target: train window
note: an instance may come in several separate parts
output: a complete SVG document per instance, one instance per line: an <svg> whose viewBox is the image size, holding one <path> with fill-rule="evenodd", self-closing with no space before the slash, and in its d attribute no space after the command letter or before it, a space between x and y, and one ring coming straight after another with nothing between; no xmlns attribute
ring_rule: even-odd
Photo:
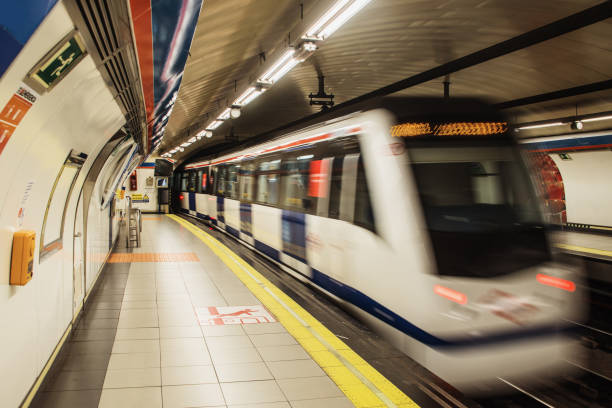
<svg viewBox="0 0 612 408"><path fill-rule="evenodd" d="M228 168L226 181L225 196L231 199L238 199L238 172L240 168L240 165L230 165Z"/></svg>
<svg viewBox="0 0 612 408"><path fill-rule="evenodd" d="M188 175L186 172L182 172L184 173L181 173L181 183L180 188L181 186L181 191L188 191Z"/></svg>
<svg viewBox="0 0 612 408"><path fill-rule="evenodd" d="M239 197L240 201L253 201L254 197L255 179L254 171L255 167L253 163L244 163L239 170L239 179L240 192Z"/></svg>
<svg viewBox="0 0 612 408"><path fill-rule="evenodd" d="M196 190L198 183L197 177L198 175L196 171L191 171L187 173L188 175L188 180L187 191L192 192L196 192Z"/></svg>
<svg viewBox="0 0 612 408"><path fill-rule="evenodd" d="M264 204L274 205L278 205L280 170L280 165L281 159L265 161L259 164L257 172L257 201Z"/></svg>
<svg viewBox="0 0 612 408"><path fill-rule="evenodd" d="M283 206L289 209L306 212L310 212L313 208L314 198L308 195L309 169L309 165L313 155L304 154L292 159L285 160L282 166Z"/></svg>
<svg viewBox="0 0 612 408"><path fill-rule="evenodd" d="M218 168L217 175L217 180L216 184L217 190L217 195L221 196L225 196L226 187L227 173L227 167L223 165Z"/></svg>
<svg viewBox="0 0 612 408"><path fill-rule="evenodd" d="M341 195L342 179L343 157L335 157L332 163L332 167L330 184L329 203L329 214L328 212L330 218L338 219L340 212L340 199Z"/></svg>
<svg viewBox="0 0 612 408"><path fill-rule="evenodd" d="M209 167L209 174L208 181L207 194L215 195L215 185L217 170L215 167Z"/></svg>
<svg viewBox="0 0 612 408"><path fill-rule="evenodd" d="M547 261L549 257L545 231L539 216L538 203L526 180L528 180L520 159L512 146L484 145L410 148L412 167L432 245L436 257L439 275L482 277L497 276L521 270Z"/></svg>
<svg viewBox="0 0 612 408"><path fill-rule="evenodd" d="M362 157L360 157L358 162L357 173L357 179L355 199L355 204L354 223L371 231L376 232L374 218L366 175Z"/></svg>

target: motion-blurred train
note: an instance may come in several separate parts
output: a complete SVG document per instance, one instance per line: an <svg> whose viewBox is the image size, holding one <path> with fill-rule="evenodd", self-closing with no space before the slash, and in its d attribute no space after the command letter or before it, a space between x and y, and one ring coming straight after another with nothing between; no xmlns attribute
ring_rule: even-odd
<svg viewBox="0 0 612 408"><path fill-rule="evenodd" d="M433 99L383 98L361 109L214 159L188 162L175 175L176 204L184 214L206 220L282 266L285 271L310 282L355 311L398 348L455 387L468 390L500 378L515 378L534 373L549 373L570 353L574 344L564 319L580 320L581 295L578 269L555 262L556 256L549 245L540 205L517 145L503 116L482 102L468 99Z"/></svg>

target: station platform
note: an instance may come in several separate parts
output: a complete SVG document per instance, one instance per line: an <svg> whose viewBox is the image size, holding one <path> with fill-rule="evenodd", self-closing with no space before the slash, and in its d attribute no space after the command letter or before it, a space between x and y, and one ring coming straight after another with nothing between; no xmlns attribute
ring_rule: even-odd
<svg viewBox="0 0 612 408"><path fill-rule="evenodd" d="M37 408L76 407L126 408L131 407L247 407L274 408L415 407L419 406L310 314L240 257L204 230L176 216L144 215L141 248L116 249L112 254L76 328L69 336L30 405Z"/></svg>
<svg viewBox="0 0 612 408"><path fill-rule="evenodd" d="M566 231L556 232L553 236L554 244L565 251L577 255L609 261L612 261L612 235L583 232Z"/></svg>

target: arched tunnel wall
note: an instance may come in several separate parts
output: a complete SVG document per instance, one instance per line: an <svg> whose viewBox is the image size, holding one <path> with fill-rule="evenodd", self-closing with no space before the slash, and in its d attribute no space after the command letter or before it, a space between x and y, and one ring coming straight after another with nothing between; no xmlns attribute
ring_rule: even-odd
<svg viewBox="0 0 612 408"><path fill-rule="evenodd" d="M73 302L73 236L75 216L84 179L100 150L124 123L123 115L90 56L85 56L52 90L40 94L11 136L0 156L0 322L0 366L5 374L0 385L0 406L18 407L38 377L69 326L76 311ZM0 80L0 106L4 107L19 88L27 74L37 62L75 27L63 5L60 1L49 13ZM39 257L40 239L46 207L57 176L72 149L77 154L83 153L87 156L75 182L66 207L62 248L43 259ZM36 234L36 247L33 265L33 279L25 286L9 286L9 274L13 233L19 230L34 230ZM108 230L110 210L97 207L91 201L89 228L94 231ZM108 232L106 232L105 251L108 254Z"/></svg>

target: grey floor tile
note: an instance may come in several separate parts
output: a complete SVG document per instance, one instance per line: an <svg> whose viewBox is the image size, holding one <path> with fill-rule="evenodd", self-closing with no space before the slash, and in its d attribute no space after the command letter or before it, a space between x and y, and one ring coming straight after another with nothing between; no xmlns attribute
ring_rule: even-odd
<svg viewBox="0 0 612 408"><path fill-rule="evenodd" d="M291 361L270 361L266 363L269 369L276 379L298 378L305 377L326 376L325 372L312 360L295 360Z"/></svg>
<svg viewBox="0 0 612 408"><path fill-rule="evenodd" d="M162 367L173 366L183 366L206 365L211 364L211 359L208 351L198 351L194 352L193 350L188 351L184 350L170 350L161 352L161 363Z"/></svg>
<svg viewBox="0 0 612 408"><path fill-rule="evenodd" d="M250 335L274 333L287 333L286 329L282 325L280 322L270 322L272 323L247 324L243 325L244 331Z"/></svg>
<svg viewBox="0 0 612 408"><path fill-rule="evenodd" d="M100 399L99 408L161 408L162 404L161 387L146 387L144 388L103 389ZM78 405L74 405L76 408Z"/></svg>
<svg viewBox="0 0 612 408"><path fill-rule="evenodd" d="M215 365L220 364L229 364L240 363L259 362L263 360L260 355L254 347L248 348L227 349L221 350L210 350L211 357Z"/></svg>
<svg viewBox="0 0 612 408"><path fill-rule="evenodd" d="M270 380L274 379L271 373L263 362L256 362L252 363L230 364L219 364L214 366L219 380L219 382L242 382L249 381Z"/></svg>
<svg viewBox="0 0 612 408"><path fill-rule="evenodd" d="M159 328L153 327L155 328L118 328L116 332L115 340L137 340L156 339L160 339L160 333Z"/></svg>
<svg viewBox="0 0 612 408"><path fill-rule="evenodd" d="M239 382L221 383L221 386L227 405L237 404L252 404L270 402L278 402L287 401L281 390L275 381L251 381L249 382Z"/></svg>
<svg viewBox="0 0 612 408"><path fill-rule="evenodd" d="M160 340L156 339L145 339L141 340L116 340L112 349L112 353L134 353L155 352L159 353L160 349Z"/></svg>
<svg viewBox="0 0 612 408"><path fill-rule="evenodd" d="M245 331L241 325L217 325L213 326L209 325L204 325L200 327L202 332L205 337L229 336L240 335L244 335Z"/></svg>
<svg viewBox="0 0 612 408"><path fill-rule="evenodd" d="M46 391L56 391L77 390L100 389L102 386L106 372L105 370L85 370L81 371L61 371L53 378L49 382L46 388Z"/></svg>
<svg viewBox="0 0 612 408"><path fill-rule="evenodd" d="M108 366L108 370L115 369L146 368L151 367L161 367L161 361L159 352L142 353L138 352L136 353L129 353L111 354Z"/></svg>
<svg viewBox="0 0 612 408"><path fill-rule="evenodd" d="M214 367L211 365L203 365L199 366L186 366L164 367L161 370L162 385L166 386L169 385L186 385L193 384L218 383Z"/></svg>
<svg viewBox="0 0 612 408"><path fill-rule="evenodd" d="M345 397L336 397L334 398L312 399L301 400L297 401L291 401L291 406L294 408L353 408L355 407L349 399Z"/></svg>
<svg viewBox="0 0 612 408"><path fill-rule="evenodd" d="M221 350L239 348L252 347L253 344L248 336L244 335L236 335L238 336L215 337L211 337L206 339L206 343L208 347L212 350Z"/></svg>
<svg viewBox="0 0 612 408"><path fill-rule="evenodd" d="M330 378L325 376L326 377L316 377L289 379L283 379L277 380L279 385L284 393L290 401L306 399L323 398L338 397L343 396L342 392L334 382Z"/></svg>
<svg viewBox="0 0 612 408"><path fill-rule="evenodd" d="M109 358L108 354L94 354L88 355L75 354L73 355L68 355L61 370L68 371L93 370L106 370L108 364Z"/></svg>
<svg viewBox="0 0 612 408"><path fill-rule="evenodd" d="M110 354L111 350L113 346L113 339L108 340L75 341L73 341L68 343L67 353L70 354Z"/></svg>
<svg viewBox="0 0 612 408"><path fill-rule="evenodd" d="M114 340L116 331L114 328L108 328L106 329L79 329L75 330L72 341L81 341L104 340Z"/></svg>
<svg viewBox="0 0 612 408"><path fill-rule="evenodd" d="M85 314L83 314L82 318L86 320L97 319L118 319L120 314L121 309L88 309ZM78 329L81 329L80 324L79 325Z"/></svg>
<svg viewBox="0 0 612 408"><path fill-rule="evenodd" d="M108 370L104 381L103 388L131 388L160 386L161 384L160 368L156 367L152 367L148 368L112 369Z"/></svg>
<svg viewBox="0 0 612 408"><path fill-rule="evenodd" d="M176 326L172 327L160 327L160 338L164 339L181 338L202 338L203 336L202 329L201 331L200 326Z"/></svg>
<svg viewBox="0 0 612 408"><path fill-rule="evenodd" d="M30 408L64 408L68 407L97 408L101 390L97 388L97 390L62 391L50 392L44 392L37 396Z"/></svg>
<svg viewBox="0 0 612 408"><path fill-rule="evenodd" d="M163 402L163 408L169 408L205 407L223 406L225 403L221 390L218 384L199 384L195 385L162 386Z"/></svg>
<svg viewBox="0 0 612 408"><path fill-rule="evenodd" d="M272 402L272 403L250 404L229 405L228 408L291 408L291 407L288 402Z"/></svg>
<svg viewBox="0 0 612 408"><path fill-rule="evenodd" d="M79 328L82 329L93 329L112 328L116 328L118 324L119 319L113 318L96 318L94 319L84 319L80 321Z"/></svg>
<svg viewBox="0 0 612 408"><path fill-rule="evenodd" d="M277 346L259 347L257 348L261 355L264 361L278 361L287 360L310 359L310 357L304 350L300 345L289 345L285 346Z"/></svg>
<svg viewBox="0 0 612 408"><path fill-rule="evenodd" d="M249 336L256 347L277 346L293 345L298 344L294 337L287 333L270 333L266 334L262 334L252 335Z"/></svg>

